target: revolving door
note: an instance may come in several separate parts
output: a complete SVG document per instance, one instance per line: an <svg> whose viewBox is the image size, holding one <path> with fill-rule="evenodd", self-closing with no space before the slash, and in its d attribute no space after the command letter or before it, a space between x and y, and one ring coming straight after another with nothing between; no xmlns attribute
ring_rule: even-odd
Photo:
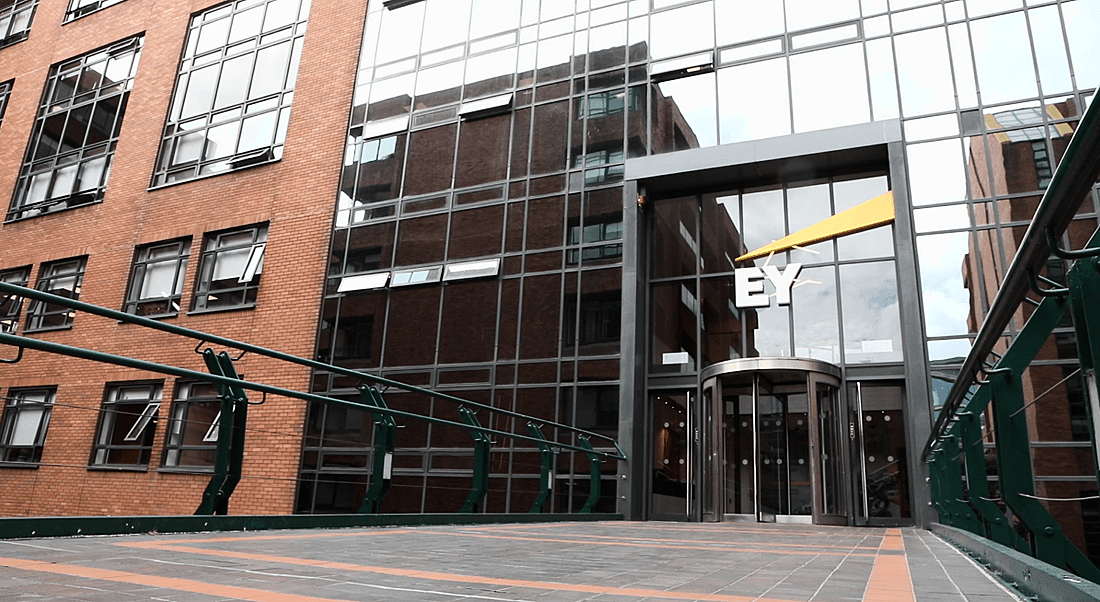
<svg viewBox="0 0 1100 602"><path fill-rule="evenodd" d="M848 518L846 421L839 394L840 369L822 361L791 358L753 358L732 360L710 366L702 373L700 494L702 521L730 520L826 524L847 524Z"/></svg>

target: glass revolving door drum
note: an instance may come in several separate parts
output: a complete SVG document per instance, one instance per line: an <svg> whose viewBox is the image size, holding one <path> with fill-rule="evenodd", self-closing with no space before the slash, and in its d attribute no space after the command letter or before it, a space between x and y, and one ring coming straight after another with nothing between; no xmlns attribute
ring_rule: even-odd
<svg viewBox="0 0 1100 602"><path fill-rule="evenodd" d="M726 520L744 520L842 524L847 522L847 498L845 486L843 422L839 408L839 368L821 361L788 358L751 358L727 361L710 367L703 372L703 385L708 394L702 424L712 425L709 439L714 449L703 450L703 455L719 457L702 476L702 496L706 504L717 509Z"/></svg>

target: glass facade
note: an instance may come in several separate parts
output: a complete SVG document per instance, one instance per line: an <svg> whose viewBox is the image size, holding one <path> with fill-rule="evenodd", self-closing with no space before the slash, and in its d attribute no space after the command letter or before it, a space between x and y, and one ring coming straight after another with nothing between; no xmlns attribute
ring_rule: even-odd
<svg viewBox="0 0 1100 602"><path fill-rule="evenodd" d="M850 520L915 520L914 426L931 421L946 378L965 355L1005 269L1100 77L1096 61L1100 0L1051 1L789 0L762 4L745 0L543 0L428 0L393 9L369 6L349 125L317 357L486 403L621 436L619 421L650 425L633 454L659 463L621 476L644 481L640 489L608 478L605 507L628 497L637 516L668 515L669 499L689 499L690 423L673 416L696 411L702 370L740 358L802 358L835 364L843 382L824 414L838 424L865 419L861 450L844 450L849 474L831 468L826 508L848 508ZM298 511L323 512L358 507L370 470L368 417L316 405L308 421ZM412 426L398 437L392 511L457 509L471 471L472 443L466 434ZM691 163L708 152L734 153L812 134L842 139L852 127L896 123L899 137L859 161L843 163L833 155L805 158L809 168L739 169L709 180L692 180ZM750 261L738 256L818 223L892 190L898 223L813 242ZM1067 471L1060 461L1042 461L1074 447L1082 416L1069 411L1033 438L1038 480L1067 497L1096 490L1090 467ZM537 452L502 440L495 445L488 509L523 511L536 490ZM743 267L792 277L789 302L744 308L735 303ZM686 175L647 194L647 179L632 180L630 165L664 156ZM565 511L577 493L563 493L588 467L559 459L553 509ZM1068 238L1076 246L1095 229L1096 192L1084 200ZM454 407L390 393L391 405L454 418ZM340 396L356 394L346 378L318 373L313 391ZM1059 379L1076 364L1071 344L1040 366ZM1082 408L1081 393L1066 383L1065 406ZM838 448L848 433L821 432L821 439ZM764 281L759 294L779 299L784 291ZM733 506L777 506L768 500L738 500ZM1052 261L1045 274L1057 280L1066 266ZM788 509L807 505L788 488ZM730 454L749 454L730 439Z"/></svg>

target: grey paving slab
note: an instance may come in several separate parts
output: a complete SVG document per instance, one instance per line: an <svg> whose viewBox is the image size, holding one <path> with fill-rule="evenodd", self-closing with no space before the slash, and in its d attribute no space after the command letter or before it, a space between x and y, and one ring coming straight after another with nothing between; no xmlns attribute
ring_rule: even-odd
<svg viewBox="0 0 1100 602"><path fill-rule="evenodd" d="M128 602L132 601L217 602L232 600L265 600L279 593L285 602L405 600L431 602L491 600L505 602L535 600L542 602L707 600L717 602L840 602L866 599L877 563L904 557L916 602L988 602L1021 600L976 564L928 531L903 529L904 550L892 550L883 543L900 533L883 529L741 524L626 523L614 522L233 533L0 541L0 600L47 602L53 600Z"/></svg>

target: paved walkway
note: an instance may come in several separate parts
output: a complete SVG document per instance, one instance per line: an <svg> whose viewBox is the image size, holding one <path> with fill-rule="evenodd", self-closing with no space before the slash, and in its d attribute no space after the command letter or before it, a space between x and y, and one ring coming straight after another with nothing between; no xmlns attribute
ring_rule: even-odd
<svg viewBox="0 0 1100 602"><path fill-rule="evenodd" d="M689 600L723 602L838 601L899 602L985 602L1021 600L966 557L927 530L748 524L618 523L611 522L223 533L0 541L0 601L207 602L250 600L269 602L311 602L395 600L440 602L470 600L563 602L592 601L603 602Z"/></svg>

